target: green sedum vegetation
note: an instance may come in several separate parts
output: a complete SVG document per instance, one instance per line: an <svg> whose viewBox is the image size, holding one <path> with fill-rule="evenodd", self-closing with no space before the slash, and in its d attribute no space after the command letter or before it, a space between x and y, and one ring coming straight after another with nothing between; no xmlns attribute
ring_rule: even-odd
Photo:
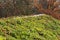
<svg viewBox="0 0 60 40"><path fill-rule="evenodd" d="M3 40L60 40L60 21L51 17L52 16L44 15L43 16L33 17L26 17L28 18L22 17L14 17L10 18L12 17L8 18L4 18L0 19L0 37L1 35L0 39Z"/></svg>

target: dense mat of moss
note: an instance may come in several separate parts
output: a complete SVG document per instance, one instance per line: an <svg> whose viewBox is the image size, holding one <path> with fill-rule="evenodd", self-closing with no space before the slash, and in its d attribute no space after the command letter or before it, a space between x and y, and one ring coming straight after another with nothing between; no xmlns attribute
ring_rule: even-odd
<svg viewBox="0 0 60 40"><path fill-rule="evenodd" d="M0 19L0 35L2 39L0 40L60 40L59 37L60 39L60 21L51 17L47 15L42 15L44 16L32 17L26 17L28 18L20 17L6 18Z"/></svg>

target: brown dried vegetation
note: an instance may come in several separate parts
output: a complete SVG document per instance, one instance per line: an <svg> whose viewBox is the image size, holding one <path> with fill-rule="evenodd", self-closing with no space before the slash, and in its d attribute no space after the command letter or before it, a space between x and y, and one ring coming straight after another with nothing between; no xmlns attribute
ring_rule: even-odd
<svg viewBox="0 0 60 40"><path fill-rule="evenodd" d="M0 17L4 17L13 16L22 15L26 15L33 14L32 9L32 8L36 7L38 10L38 12L50 15L54 17L55 18L60 19L60 1L54 0L7 0L3 2L0 2Z"/></svg>
<svg viewBox="0 0 60 40"><path fill-rule="evenodd" d="M50 15L55 18L58 19L60 19L60 1L58 0L39 0L41 2L39 3L38 4L37 0L34 0L34 5L38 10L38 11L43 13L46 14ZM46 10L43 5L44 5L44 2L48 5L46 6L45 4L46 8Z"/></svg>

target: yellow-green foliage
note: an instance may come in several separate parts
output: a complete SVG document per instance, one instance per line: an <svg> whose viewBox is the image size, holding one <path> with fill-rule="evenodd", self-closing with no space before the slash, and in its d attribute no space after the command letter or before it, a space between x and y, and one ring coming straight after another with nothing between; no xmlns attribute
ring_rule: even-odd
<svg viewBox="0 0 60 40"><path fill-rule="evenodd" d="M0 40L6 40L6 38L2 36L0 36Z"/></svg>
<svg viewBox="0 0 60 40"><path fill-rule="evenodd" d="M4 40L1 38L5 37L6 39L7 40L60 40L59 37L60 39L60 21L51 17L47 15L42 15L44 16L32 17L26 17L28 18L23 17L19 17L7 18L0 19L0 35L4 36L2 37L0 37L0 40Z"/></svg>

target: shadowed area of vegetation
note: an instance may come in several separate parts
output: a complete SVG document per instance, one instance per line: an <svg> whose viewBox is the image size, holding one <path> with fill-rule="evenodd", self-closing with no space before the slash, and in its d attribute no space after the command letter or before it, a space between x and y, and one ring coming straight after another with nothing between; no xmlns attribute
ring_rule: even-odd
<svg viewBox="0 0 60 40"><path fill-rule="evenodd" d="M1 40L5 39L3 40L60 40L60 21L51 17L52 16L44 15L43 16L33 17L26 17L28 18L20 17L6 18L4 18L0 19L0 37L1 35L3 39ZM48 19L49 19L49 20L48 21Z"/></svg>
<svg viewBox="0 0 60 40"><path fill-rule="evenodd" d="M29 0L0 0L0 17L3 17L14 16L26 15L33 14L32 6L34 6L32 4L33 2Z"/></svg>

